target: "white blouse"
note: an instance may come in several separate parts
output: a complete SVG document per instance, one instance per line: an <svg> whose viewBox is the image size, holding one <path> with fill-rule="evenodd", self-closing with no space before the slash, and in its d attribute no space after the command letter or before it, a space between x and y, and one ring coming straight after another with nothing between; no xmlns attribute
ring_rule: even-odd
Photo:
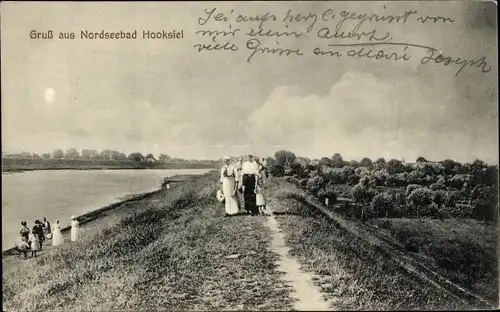
<svg viewBox="0 0 500 312"><path fill-rule="evenodd" d="M221 183L224 179L225 178L236 178L236 174L237 174L236 170L233 166L229 165L224 165L221 170Z"/></svg>

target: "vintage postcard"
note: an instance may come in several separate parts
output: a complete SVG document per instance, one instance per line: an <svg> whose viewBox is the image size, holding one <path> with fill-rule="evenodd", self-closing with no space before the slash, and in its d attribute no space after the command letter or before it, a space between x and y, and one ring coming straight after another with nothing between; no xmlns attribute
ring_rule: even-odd
<svg viewBox="0 0 500 312"><path fill-rule="evenodd" d="M1 3L2 239L2 298L4 311L130 311L147 310L224 311L438 310L497 309L499 300L498 225L498 46L497 1L341 1L37 2L5 1Z"/></svg>

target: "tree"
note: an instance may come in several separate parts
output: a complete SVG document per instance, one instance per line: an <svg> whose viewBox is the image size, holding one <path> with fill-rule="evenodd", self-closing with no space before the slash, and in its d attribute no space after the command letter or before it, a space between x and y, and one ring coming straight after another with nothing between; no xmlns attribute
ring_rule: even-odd
<svg viewBox="0 0 500 312"><path fill-rule="evenodd" d="M332 166L336 168L342 168L344 165L345 164L342 157L339 153L335 153L332 157Z"/></svg>
<svg viewBox="0 0 500 312"><path fill-rule="evenodd" d="M78 159L80 156L78 151L74 148L70 148L65 152L64 157L66 159Z"/></svg>
<svg viewBox="0 0 500 312"><path fill-rule="evenodd" d="M450 159L446 159L440 163L444 166L444 173L448 175L456 174L457 172L455 171L456 167L456 162Z"/></svg>
<svg viewBox="0 0 500 312"><path fill-rule="evenodd" d="M392 159L388 161L386 166L389 173L392 174L400 173L404 172L404 167L402 162L398 160L394 159Z"/></svg>
<svg viewBox="0 0 500 312"><path fill-rule="evenodd" d="M49 153L43 153L42 156L43 159L50 159L51 158L51 154Z"/></svg>
<svg viewBox="0 0 500 312"><path fill-rule="evenodd" d="M99 157L104 160L111 160L112 151L108 149L107 149L100 151Z"/></svg>
<svg viewBox="0 0 500 312"><path fill-rule="evenodd" d="M333 162L330 158L326 157L322 157L320 161L319 160L319 165L322 166L328 166L332 167L333 166Z"/></svg>
<svg viewBox="0 0 500 312"><path fill-rule="evenodd" d="M275 153L275 158L278 165L285 166L286 163L290 164L294 162L296 158L296 155L292 152L284 150L280 150Z"/></svg>
<svg viewBox="0 0 500 312"><path fill-rule="evenodd" d="M424 157L421 156L417 158L416 161L417 162L425 163L428 162Z"/></svg>
<svg viewBox="0 0 500 312"><path fill-rule="evenodd" d="M42 159L38 154L34 153L31 155L32 159Z"/></svg>
<svg viewBox="0 0 500 312"><path fill-rule="evenodd" d="M137 152L136 152L128 155L127 159L133 161L139 162L143 162L144 161L144 157L141 153Z"/></svg>
<svg viewBox="0 0 500 312"><path fill-rule="evenodd" d="M144 160L149 163L151 163L155 161L156 161L156 159L153 154L149 153L150 154L147 154Z"/></svg>
<svg viewBox="0 0 500 312"><path fill-rule="evenodd" d="M349 160L348 166L350 166L354 168L357 168L361 166L360 162L359 162L355 160L351 160L350 162Z"/></svg>
<svg viewBox="0 0 500 312"><path fill-rule="evenodd" d="M30 153L26 152L21 152L21 158L26 159L31 159L32 157L32 155Z"/></svg>
<svg viewBox="0 0 500 312"><path fill-rule="evenodd" d="M391 215L397 210L395 201L392 195L386 192L382 192L374 196L371 202L371 207L374 213L377 217L380 217L385 216L387 219L389 215Z"/></svg>
<svg viewBox="0 0 500 312"><path fill-rule="evenodd" d="M170 158L171 157L167 155L162 153L162 154L159 155L159 160L163 162L165 162L169 160Z"/></svg>
<svg viewBox="0 0 500 312"><path fill-rule="evenodd" d="M380 169L384 169L386 166L386 162L384 158L379 158L375 161L375 165Z"/></svg>
<svg viewBox="0 0 500 312"><path fill-rule="evenodd" d="M369 158L366 157L362 159L360 163L361 165L361 166L369 168L370 166L371 168L372 162Z"/></svg>
<svg viewBox="0 0 500 312"><path fill-rule="evenodd" d="M375 181L372 176L363 176L360 180L358 184L353 188L352 192L353 198L355 202L361 209L361 220L364 220L365 215L372 216L373 211L372 208L371 203L373 199L378 193L376 188Z"/></svg>
<svg viewBox="0 0 500 312"><path fill-rule="evenodd" d="M408 197L407 202L409 203L409 207L416 215L418 219L422 216L430 215L433 211L435 207L434 200L434 193L430 190L426 188L418 188L411 193Z"/></svg>
<svg viewBox="0 0 500 312"><path fill-rule="evenodd" d="M98 158L99 155L97 151L96 150L86 149L82 149L80 155L82 159L90 160L94 160Z"/></svg>
<svg viewBox="0 0 500 312"><path fill-rule="evenodd" d="M52 158L57 159L62 159L64 156L64 152L60 149L56 149L52 154Z"/></svg>

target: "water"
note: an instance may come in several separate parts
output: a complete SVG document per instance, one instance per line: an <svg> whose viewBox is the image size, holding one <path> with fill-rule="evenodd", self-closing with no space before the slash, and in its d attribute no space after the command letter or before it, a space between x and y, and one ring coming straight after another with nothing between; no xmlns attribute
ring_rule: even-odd
<svg viewBox="0 0 500 312"><path fill-rule="evenodd" d="M44 216L53 224L55 219L59 219L63 227L69 225L70 217L74 215L78 216L116 202L128 195L153 191L160 188L164 178L180 174L204 174L210 170L204 169L188 169L184 170L89 170L85 171L73 170L53 170L29 171L20 173L2 174L2 250L12 248L19 236L20 222L24 220L28 222L28 227L31 229L36 219L42 220Z"/></svg>

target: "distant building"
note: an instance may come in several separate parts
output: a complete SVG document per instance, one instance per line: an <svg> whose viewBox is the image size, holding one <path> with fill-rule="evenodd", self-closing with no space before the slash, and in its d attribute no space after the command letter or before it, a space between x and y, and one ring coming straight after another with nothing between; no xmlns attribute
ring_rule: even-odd
<svg viewBox="0 0 500 312"><path fill-rule="evenodd" d="M424 162L405 162L404 157L402 160L403 165L408 165L416 169L420 169L424 167L426 165L428 165L434 168L439 169L444 169L444 166L439 162L428 161Z"/></svg>

